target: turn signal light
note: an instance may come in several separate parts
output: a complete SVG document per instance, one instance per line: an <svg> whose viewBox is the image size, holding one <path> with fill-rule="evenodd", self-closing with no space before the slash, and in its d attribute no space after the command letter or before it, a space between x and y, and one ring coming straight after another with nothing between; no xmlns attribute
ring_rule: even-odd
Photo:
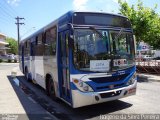
<svg viewBox="0 0 160 120"><path fill-rule="evenodd" d="M73 82L77 84L79 81L78 79L73 79Z"/></svg>

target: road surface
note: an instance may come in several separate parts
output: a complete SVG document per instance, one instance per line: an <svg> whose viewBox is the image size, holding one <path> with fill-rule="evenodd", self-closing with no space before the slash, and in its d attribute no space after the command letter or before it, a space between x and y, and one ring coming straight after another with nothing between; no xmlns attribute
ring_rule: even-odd
<svg viewBox="0 0 160 120"><path fill-rule="evenodd" d="M38 114L38 112L40 112L39 114L45 113L50 114L50 115L59 119L70 120L70 119L77 120L88 119L92 120L103 119L105 115L106 116L108 115L127 114L131 115L134 114L160 114L160 106L159 102L160 98L160 82L147 82L139 81L137 85L137 93L136 95L125 98L118 100L104 103L100 104L83 107L75 109L72 108L60 100L56 101L51 100L46 94L44 89L43 89L39 86L32 83L27 82L22 74L19 70L18 68L18 64L16 64L4 65L0 64L0 72L5 71L11 71L12 69L17 70L17 79L13 80L10 76L9 72L4 72L8 78L10 82L10 83L14 89L14 91L17 95L17 97L22 105L24 110L26 114L30 114L32 112ZM36 109L39 109L44 112L39 111L35 112ZM46 118L49 119L50 117ZM31 105L28 104L33 104Z"/></svg>

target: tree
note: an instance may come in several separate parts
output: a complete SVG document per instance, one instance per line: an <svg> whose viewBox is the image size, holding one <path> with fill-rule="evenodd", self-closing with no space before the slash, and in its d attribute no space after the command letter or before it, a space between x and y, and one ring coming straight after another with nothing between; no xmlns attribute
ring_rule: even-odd
<svg viewBox="0 0 160 120"><path fill-rule="evenodd" d="M127 2L123 2L120 0L118 2L120 6L120 9L119 9L122 15L127 16L130 20L135 34L137 42L143 41L147 43L152 46L156 49L156 48L160 49L160 18L159 14L155 12L157 5L153 8L144 7L142 2L139 0L138 1L137 6L133 5L130 7Z"/></svg>
<svg viewBox="0 0 160 120"><path fill-rule="evenodd" d="M7 37L6 40L7 43L8 41L9 45L7 47L11 48L9 49L8 52L14 54L18 54L18 44L16 40L12 38Z"/></svg>

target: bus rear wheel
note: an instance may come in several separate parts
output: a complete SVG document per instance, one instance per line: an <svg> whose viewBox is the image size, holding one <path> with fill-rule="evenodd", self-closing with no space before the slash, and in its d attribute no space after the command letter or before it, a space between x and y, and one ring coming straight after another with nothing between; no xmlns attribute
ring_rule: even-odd
<svg viewBox="0 0 160 120"><path fill-rule="evenodd" d="M53 79L50 77L48 83L48 95L52 98L50 99L57 100L57 98L55 94L55 91Z"/></svg>

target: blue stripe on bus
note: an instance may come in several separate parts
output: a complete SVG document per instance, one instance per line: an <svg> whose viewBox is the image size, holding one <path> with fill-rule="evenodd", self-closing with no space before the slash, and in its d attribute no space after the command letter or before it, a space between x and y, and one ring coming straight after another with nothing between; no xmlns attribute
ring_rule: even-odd
<svg viewBox="0 0 160 120"><path fill-rule="evenodd" d="M70 82L70 88L73 90L77 90L78 89L73 82Z"/></svg>
<svg viewBox="0 0 160 120"><path fill-rule="evenodd" d="M102 83L96 83L92 81L85 82L91 87L92 87L93 90L97 92L99 91L110 90L110 88L105 87L111 85L113 85L124 84L117 87L114 87L114 89L123 87L128 86L124 83L127 83L133 75L135 71L135 68L133 68L130 72L130 73L126 78L116 82L112 82ZM97 89L99 86L99 88L102 87L101 89ZM117 74L112 75L115 76L119 74Z"/></svg>
<svg viewBox="0 0 160 120"><path fill-rule="evenodd" d="M125 74L129 73L127 74L130 74L125 78L119 81L115 82L100 83L96 83L92 81L87 81L86 83L96 92L104 91L109 90L111 90L109 88L99 89L98 91L97 87L109 86L110 85L115 85L124 83L124 85L118 86L119 87L114 87L114 89L124 87L127 85L125 83L127 83L133 75L135 73L136 67L132 67L132 68L125 70ZM71 85L71 89L73 90L77 90L78 89L74 84L72 81L70 84ZM117 72L113 74L111 75L113 76L118 76L119 73Z"/></svg>

